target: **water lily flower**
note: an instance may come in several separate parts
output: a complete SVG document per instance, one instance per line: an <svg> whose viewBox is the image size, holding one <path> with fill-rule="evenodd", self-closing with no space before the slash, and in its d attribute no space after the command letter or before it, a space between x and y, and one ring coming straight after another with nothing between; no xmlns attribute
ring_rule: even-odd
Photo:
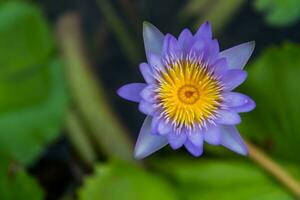
<svg viewBox="0 0 300 200"><path fill-rule="evenodd" d="M132 83L125 85L118 90L118 95L127 100L139 103L139 110L147 116L141 128L135 148L134 155L136 159L142 159L169 144L173 150L183 146L193 155L197 157L202 155L204 141L212 145L222 145L233 151L243 155L247 155L247 148L235 126L242 121L238 113L251 111L255 106L255 102L246 95L231 91L245 81L247 74L243 69L251 55L255 46L255 42L247 42L220 52L218 40L212 38L212 30L209 22L203 23L194 35L188 29L184 29L177 38L169 34L164 35L150 23L145 22L143 28L143 34L147 63L141 63L139 67L146 83Z"/></svg>

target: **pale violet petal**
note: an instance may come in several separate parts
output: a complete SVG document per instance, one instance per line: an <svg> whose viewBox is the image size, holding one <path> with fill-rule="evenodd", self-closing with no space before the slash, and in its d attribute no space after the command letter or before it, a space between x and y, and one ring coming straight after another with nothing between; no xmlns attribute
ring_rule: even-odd
<svg viewBox="0 0 300 200"><path fill-rule="evenodd" d="M217 112L219 116L218 117L216 120L216 121L218 124L231 125L235 125L240 123L241 121L241 119L238 113L232 110L218 110Z"/></svg>
<svg viewBox="0 0 300 200"><path fill-rule="evenodd" d="M203 145L204 136L202 132L201 133L199 129L195 131L187 134L188 138L192 144L193 142L193 144L198 147L202 147Z"/></svg>
<svg viewBox="0 0 300 200"><path fill-rule="evenodd" d="M229 70L225 73L224 74L221 78L221 80L224 86L224 90L227 91L233 90L234 89L240 85L246 80L247 76L247 72L243 70L236 69L232 69L230 70Z"/></svg>
<svg viewBox="0 0 300 200"><path fill-rule="evenodd" d="M212 37L212 31L211 24L207 21L204 23L203 23L197 31L195 35L195 37L200 37L207 38L211 39Z"/></svg>
<svg viewBox="0 0 300 200"><path fill-rule="evenodd" d="M140 102L142 98L141 97L140 93L147 85L144 83L129 83L131 84L127 84L118 89L117 94L123 98L130 101L136 102Z"/></svg>
<svg viewBox="0 0 300 200"><path fill-rule="evenodd" d="M206 142L212 145L219 145L221 142L221 131L219 126L217 125L213 125L209 126L207 130L204 133L204 138Z"/></svg>
<svg viewBox="0 0 300 200"><path fill-rule="evenodd" d="M143 124L140 132L138 138L136 145L135 144L134 157L137 159L142 159L157 151L162 148L168 144L168 141L167 136L154 135L151 131L151 125L152 117L148 116L147 116Z"/></svg>
<svg viewBox="0 0 300 200"><path fill-rule="evenodd" d="M194 39L192 34L190 30L188 29L184 29L180 34L178 40L178 44L181 48L184 54L184 56L186 56L190 50L191 46L192 46L193 40Z"/></svg>
<svg viewBox="0 0 300 200"><path fill-rule="evenodd" d="M172 132L168 134L168 140L170 145L173 150L174 148L174 150L179 148L185 143L187 138L185 133L176 133Z"/></svg>
<svg viewBox="0 0 300 200"><path fill-rule="evenodd" d="M170 133L172 129L172 127L171 123L167 123L164 119L160 119L157 129L157 130L160 135L164 135Z"/></svg>
<svg viewBox="0 0 300 200"><path fill-rule="evenodd" d="M165 67L163 62L161 58L161 57L156 54L149 54L149 58L148 61L152 68L156 69L157 70L162 72L165 71Z"/></svg>
<svg viewBox="0 0 300 200"><path fill-rule="evenodd" d="M144 22L143 27L143 35L145 50L148 61L149 61L149 56L150 54L154 54L161 55L162 51L163 42L164 40L164 36L155 26L148 22Z"/></svg>
<svg viewBox="0 0 300 200"><path fill-rule="evenodd" d="M247 42L233 47L220 52L219 57L223 57L227 59L228 65L230 69L243 69L253 52L255 46L255 42L253 41L249 42Z"/></svg>
<svg viewBox="0 0 300 200"><path fill-rule="evenodd" d="M247 155L248 153L247 147L240 135L236 127L235 126L231 126L223 125L221 127L220 125L222 137L221 141L222 145L231 150L242 155Z"/></svg>
<svg viewBox="0 0 300 200"><path fill-rule="evenodd" d="M155 85L147 85L140 93L140 95L143 99L144 100L151 103L155 103L156 100L155 95L155 91L154 93L155 87Z"/></svg>
<svg viewBox="0 0 300 200"><path fill-rule="evenodd" d="M185 144L184 144L186 148L193 156L198 157L202 155L203 151L203 146L200 147L193 144L193 142L192 144L190 140L186 140Z"/></svg>
<svg viewBox="0 0 300 200"><path fill-rule="evenodd" d="M141 72L143 76L145 81L148 83L152 83L156 80L155 79L153 75L153 72L151 68L151 66L150 66L146 63L141 63L139 66Z"/></svg>
<svg viewBox="0 0 300 200"><path fill-rule="evenodd" d="M248 101L249 102L241 106L233 108L233 110L240 113L247 112L251 111L252 110L256 107L256 103L251 99L249 97Z"/></svg>
<svg viewBox="0 0 300 200"><path fill-rule="evenodd" d="M155 110L153 104L148 102L144 100L141 100L139 104L139 110L143 113L147 115L151 115L152 116Z"/></svg>
<svg viewBox="0 0 300 200"><path fill-rule="evenodd" d="M222 94L224 104L231 109L237 112L248 112L254 109L256 105L254 101L249 97L243 94L235 92L227 92Z"/></svg>

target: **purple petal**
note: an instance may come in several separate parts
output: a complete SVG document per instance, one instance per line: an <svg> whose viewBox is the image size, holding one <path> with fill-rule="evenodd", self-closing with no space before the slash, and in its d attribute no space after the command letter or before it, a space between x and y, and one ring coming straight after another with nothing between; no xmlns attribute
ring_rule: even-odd
<svg viewBox="0 0 300 200"><path fill-rule="evenodd" d="M117 90L117 94L121 97L127 100L135 102L140 102L142 98L141 97L140 93L146 86L146 84L144 83L131 83L123 86Z"/></svg>
<svg viewBox="0 0 300 200"><path fill-rule="evenodd" d="M201 130L198 130L187 134L188 138L192 144L193 144L198 147L203 147L203 143L204 137L202 132L199 131Z"/></svg>
<svg viewBox="0 0 300 200"><path fill-rule="evenodd" d="M155 91L154 93L155 85L148 85L140 92L140 96L144 99L143 100L147 101L151 103L154 103L156 101L155 96Z"/></svg>
<svg viewBox="0 0 300 200"><path fill-rule="evenodd" d="M176 38L170 34L167 34L165 37L163 45L163 52L167 54L168 55L173 55L178 58L182 53L180 46L179 46Z"/></svg>
<svg viewBox="0 0 300 200"><path fill-rule="evenodd" d="M218 112L217 112L219 116L216 120L216 121L218 124L231 125L235 125L240 123L241 121L241 119L239 115L235 111L231 110L218 110Z"/></svg>
<svg viewBox="0 0 300 200"><path fill-rule="evenodd" d="M148 22L144 22L143 27L143 35L145 50L148 61L149 61L149 56L150 54L154 54L161 55L162 51L164 36L155 26Z"/></svg>
<svg viewBox="0 0 300 200"><path fill-rule="evenodd" d="M204 138L207 143L214 145L219 145L221 142L221 131L219 126L211 125L204 133Z"/></svg>
<svg viewBox="0 0 300 200"><path fill-rule="evenodd" d="M153 134L158 134L158 125L160 121L160 118L158 112L157 112L153 114L152 118L151 129Z"/></svg>
<svg viewBox="0 0 300 200"><path fill-rule="evenodd" d="M247 147L240 135L238 131L235 126L221 126L222 136L222 142L221 140L222 145L233 151L242 155L247 155L248 153Z"/></svg>
<svg viewBox="0 0 300 200"><path fill-rule="evenodd" d="M161 57L155 54L149 54L149 60L148 58L149 63L151 66L152 67L157 70L160 71L165 71L165 68L163 63Z"/></svg>
<svg viewBox="0 0 300 200"><path fill-rule="evenodd" d="M137 159L142 159L146 157L155 152L163 147L168 144L168 141L166 136L162 136L156 135L151 134L151 123L152 119L151 117L147 116L143 124L140 132L138 138L136 145L135 144L134 157Z"/></svg>
<svg viewBox="0 0 300 200"><path fill-rule="evenodd" d="M202 155L203 151L203 145L202 147L196 146L188 140L186 140L185 144L184 144L186 148L193 156L198 157Z"/></svg>
<svg viewBox="0 0 300 200"><path fill-rule="evenodd" d="M255 102L249 97L243 94L235 92L229 92L222 94L222 95L224 99L224 104L225 102L226 106L232 109L237 112L248 112L255 108Z"/></svg>
<svg viewBox="0 0 300 200"><path fill-rule="evenodd" d="M247 72L242 70L229 70L222 76L221 80L224 86L224 90L227 91L233 90L234 89L244 82L247 76Z"/></svg>
<svg viewBox="0 0 300 200"><path fill-rule="evenodd" d="M253 41L245 43L233 47L223 51L218 55L221 57L223 57L227 59L228 65L230 69L243 69L250 57L253 51L255 46L255 42Z"/></svg>
<svg viewBox="0 0 300 200"><path fill-rule="evenodd" d="M193 36L190 30L188 29L184 29L180 34L178 40L178 44L182 50L185 56L186 55L187 55L191 48L193 40Z"/></svg>
<svg viewBox="0 0 300 200"><path fill-rule="evenodd" d="M179 134L171 132L171 133L168 134L168 141L172 149L174 149L174 150L179 148L185 143L187 138L185 133L179 133Z"/></svg>
<svg viewBox="0 0 300 200"><path fill-rule="evenodd" d="M150 103L146 101L142 100L141 100L139 104L139 110L143 113L147 115L151 115L152 116L155 110L154 111L154 107L153 104Z"/></svg>
<svg viewBox="0 0 300 200"><path fill-rule="evenodd" d="M256 103L251 99L249 97L248 101L249 102L241 106L233 108L234 111L239 112L248 112L252 110L256 107Z"/></svg>
<svg viewBox="0 0 300 200"><path fill-rule="evenodd" d="M219 51L219 44L217 40L215 39L213 40L208 40L206 43L204 58L208 64L211 64L215 62L218 57Z"/></svg>
<svg viewBox="0 0 300 200"><path fill-rule="evenodd" d="M218 76L222 76L228 69L227 62L225 58L220 58L222 59L218 59L212 66L215 75Z"/></svg>
<svg viewBox="0 0 300 200"><path fill-rule="evenodd" d="M171 124L166 122L164 119L160 119L157 127L157 130L160 135L164 135L171 132L172 128L172 125Z"/></svg>
<svg viewBox="0 0 300 200"><path fill-rule="evenodd" d="M200 57L201 55L202 57L206 46L206 44L205 40L200 38L201 39L197 39L192 45L190 51L191 54L195 54L195 55Z"/></svg>
<svg viewBox="0 0 300 200"><path fill-rule="evenodd" d="M155 80L153 76L153 72L152 71L151 66L150 66L146 63L141 63L139 66L141 72L145 81L148 83L153 83Z"/></svg>
<svg viewBox="0 0 300 200"><path fill-rule="evenodd" d="M195 37L200 37L207 38L211 39L212 37L212 29L210 24L207 20L206 22L202 24L198 30L195 35Z"/></svg>

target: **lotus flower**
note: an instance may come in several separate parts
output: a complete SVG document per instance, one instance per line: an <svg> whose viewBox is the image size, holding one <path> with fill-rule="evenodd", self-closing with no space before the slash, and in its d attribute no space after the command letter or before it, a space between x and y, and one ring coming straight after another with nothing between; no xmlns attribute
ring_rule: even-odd
<svg viewBox="0 0 300 200"><path fill-rule="evenodd" d="M251 111L255 106L255 102L246 95L232 91L246 80L247 74L243 69L251 55L255 46L255 42L247 42L220 52L218 40L212 38L212 32L211 25L207 22L201 25L197 32L193 35L190 30L184 29L177 38L169 34L164 35L150 23L144 22L143 34L147 63L141 63L139 67L146 83L132 83L125 85L118 90L118 95L127 100L139 103L139 110L147 116L142 126L135 148L134 155L136 159L142 159L169 144L173 150L183 146L193 155L197 157L202 155L204 141L212 145L222 145L233 151L243 155L247 155L247 148L235 126L242 121L238 113Z"/></svg>

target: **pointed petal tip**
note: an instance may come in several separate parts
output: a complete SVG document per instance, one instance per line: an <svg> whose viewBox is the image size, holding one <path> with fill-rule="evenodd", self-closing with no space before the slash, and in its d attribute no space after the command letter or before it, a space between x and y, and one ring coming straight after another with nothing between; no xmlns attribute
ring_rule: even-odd
<svg viewBox="0 0 300 200"><path fill-rule="evenodd" d="M248 156L249 154L248 148L246 146L245 149L239 153L240 155L244 156Z"/></svg>
<svg viewBox="0 0 300 200"><path fill-rule="evenodd" d="M211 22L210 24L209 20L206 20L203 24L207 26L211 26Z"/></svg>
<svg viewBox="0 0 300 200"><path fill-rule="evenodd" d="M135 148L134 155L134 159L139 160L141 160L147 157L148 155L143 152L136 149Z"/></svg>
<svg viewBox="0 0 300 200"><path fill-rule="evenodd" d="M225 57L227 60L229 68L234 69L243 69L246 64L251 56L254 50L255 46L255 41L251 41L249 42L243 43L230 48L222 51L219 55L221 56L219 57Z"/></svg>
<svg viewBox="0 0 300 200"><path fill-rule="evenodd" d="M163 37L163 35L157 27L151 23L147 21L144 21L143 24L143 31L144 33L149 32L153 32L161 36L162 35Z"/></svg>
<svg viewBox="0 0 300 200"><path fill-rule="evenodd" d="M188 140L187 140L184 145L186 147L187 151L191 153L194 157L200 157L203 153L203 146L201 147L196 146L193 144Z"/></svg>
<svg viewBox="0 0 300 200"><path fill-rule="evenodd" d="M148 116L147 116L143 124L136 143L134 151L134 158L137 159L143 159L162 148L168 144L167 137L155 135L152 134L151 127L152 117Z"/></svg>
<svg viewBox="0 0 300 200"><path fill-rule="evenodd" d="M247 146L242 138L239 133L236 127L234 126L229 126L223 125L222 128L222 145L231 150L239 154L244 156L248 155L248 150Z"/></svg>
<svg viewBox="0 0 300 200"><path fill-rule="evenodd" d="M142 101L141 100L140 91L141 93L142 89L147 85L144 83L129 83L124 85L117 90L117 94L121 97L129 101L138 102Z"/></svg>
<svg viewBox="0 0 300 200"><path fill-rule="evenodd" d="M197 37L212 38L212 29L211 25L209 21L206 21L202 24L201 24L195 35Z"/></svg>
<svg viewBox="0 0 300 200"><path fill-rule="evenodd" d="M254 41L250 41L245 43L249 45L249 49L250 55L251 56L255 48L256 44L256 42Z"/></svg>
<svg viewBox="0 0 300 200"><path fill-rule="evenodd" d="M150 26L154 26L154 25L147 21L143 21L143 28L146 28Z"/></svg>
<svg viewBox="0 0 300 200"><path fill-rule="evenodd" d="M148 60L149 58L149 54L153 53L159 55L162 53L162 47L164 38L164 34L160 32L160 30L150 23L145 21L143 24L143 33L144 45L147 57Z"/></svg>

